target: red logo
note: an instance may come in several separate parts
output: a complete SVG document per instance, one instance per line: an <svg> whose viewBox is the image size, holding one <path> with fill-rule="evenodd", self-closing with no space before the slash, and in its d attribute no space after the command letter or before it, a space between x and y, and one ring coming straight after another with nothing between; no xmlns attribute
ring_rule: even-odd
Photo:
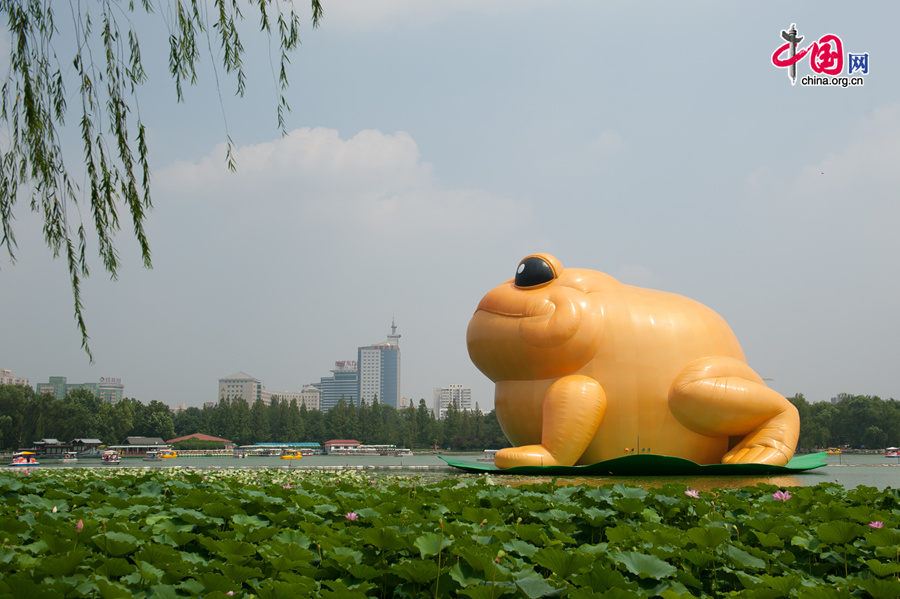
<svg viewBox="0 0 900 599"><path fill-rule="evenodd" d="M814 72L822 74L837 75L842 72L844 63L843 54L843 45L841 39L835 34L825 34L809 46L798 51L796 49L796 42L789 41L776 49L772 56L772 63L777 67L791 67L801 60L809 53L810 66ZM790 49L792 53L786 57L781 56ZM798 41L804 39L800 37Z"/></svg>
<svg viewBox="0 0 900 599"><path fill-rule="evenodd" d="M843 39L832 33L827 33L805 47L799 46L805 38L798 34L796 24L792 23L789 29L781 31L781 37L785 43L776 48L771 56L771 64L777 68L788 70L788 74L792 85L797 83L798 63L808 58L812 74L804 75L801 81L802 86L837 86L845 88L864 85L864 78L860 76L851 77L854 73L865 76L869 71L869 52L848 52L845 58ZM846 76L841 76L847 64Z"/></svg>

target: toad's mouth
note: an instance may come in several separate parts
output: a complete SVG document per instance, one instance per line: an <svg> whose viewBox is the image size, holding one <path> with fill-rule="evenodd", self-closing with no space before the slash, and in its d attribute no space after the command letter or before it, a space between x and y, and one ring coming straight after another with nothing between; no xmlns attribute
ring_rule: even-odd
<svg viewBox="0 0 900 599"><path fill-rule="evenodd" d="M566 288L545 289L538 293L523 292L511 286L500 286L487 294L480 302L476 311L488 314L518 322L517 326L518 334L524 342L532 346L541 347L550 347L562 344L576 333L581 323L582 315L582 306L577 297L578 291Z"/></svg>
<svg viewBox="0 0 900 599"><path fill-rule="evenodd" d="M512 318L550 317L556 310L556 305L553 300L545 295L534 295L517 293L513 294L505 293L489 293L480 302L477 309L482 311L501 316Z"/></svg>

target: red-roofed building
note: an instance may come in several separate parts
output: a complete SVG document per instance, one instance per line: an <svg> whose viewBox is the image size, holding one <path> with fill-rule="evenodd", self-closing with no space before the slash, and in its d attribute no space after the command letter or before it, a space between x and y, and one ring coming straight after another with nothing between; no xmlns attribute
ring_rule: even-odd
<svg viewBox="0 0 900 599"><path fill-rule="evenodd" d="M340 453L346 453L357 448L362 444L359 441L350 439L337 439L326 441L323 445L323 450L325 454Z"/></svg>
<svg viewBox="0 0 900 599"><path fill-rule="evenodd" d="M201 433L195 433L193 434L184 436L168 440L166 443L170 445L177 442L189 440L216 442L222 443L225 449L233 449L234 445L234 442L229 440Z"/></svg>

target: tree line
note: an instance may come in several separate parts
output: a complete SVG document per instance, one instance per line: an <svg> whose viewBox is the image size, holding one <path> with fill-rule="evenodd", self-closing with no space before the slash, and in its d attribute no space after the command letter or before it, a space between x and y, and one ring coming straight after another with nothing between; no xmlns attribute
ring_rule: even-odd
<svg viewBox="0 0 900 599"><path fill-rule="evenodd" d="M801 393L788 399L799 411L801 426L798 448L808 450L835 447L882 449L888 446L900 446L900 401L892 399L883 400L879 396L839 394L834 402L819 402L809 403Z"/></svg>
<svg viewBox="0 0 900 599"><path fill-rule="evenodd" d="M88 389L73 390L63 400L49 394L38 395L32 388L24 386L0 385L0 447L7 449L29 448L33 442L46 437L68 442L76 438L97 438L107 444L116 444L128 436L156 436L169 439L175 436L171 411L167 405L158 401L153 401L148 405L131 398L126 398L114 404L103 401Z"/></svg>
<svg viewBox="0 0 900 599"><path fill-rule="evenodd" d="M178 436L200 431L243 444L267 442L324 442L331 439L355 439L365 444L392 444L413 449L436 448L459 450L475 450L504 447L508 445L493 411L484 415L480 410L465 411L452 404L443 419L436 419L422 398L417 407L398 410L377 400L359 405L343 399L325 413L318 410L309 410L295 400L285 401L275 396L268 406L258 398L251 407L243 398L222 399L213 407L189 408L174 416L174 427Z"/></svg>
<svg viewBox="0 0 900 599"><path fill-rule="evenodd" d="M223 399L213 406L201 408L191 407L174 416L166 404L156 401L144 404L133 398L126 398L114 404L106 403L86 389L73 390L63 399L36 394L31 387L0 385L0 449L30 448L32 441L48 438L70 441L75 438L97 438L108 444L122 443L127 436L161 437L165 440L198 432L228 439L240 444L267 442L322 442L332 439L355 439L367 444L393 444L414 449L435 448L477 451L486 448L500 448L508 445L494 412L462 411L452 404L444 419L437 420L423 399L416 407L400 410L376 401L361 405L342 400L326 413L274 397L268 406L259 399L251 405L241 398ZM900 402L875 396L839 394L834 402L808 402L801 393L788 399L799 410L801 425L798 449L811 450L834 446L876 449L900 445Z"/></svg>
<svg viewBox="0 0 900 599"><path fill-rule="evenodd" d="M31 387L0 385L0 447L7 449L27 448L36 440L52 437L66 442L76 438L97 438L109 445L121 443L128 436L160 437L165 440L200 432L231 440L240 445L264 442L324 442L330 439L355 439L367 444L389 444L416 449L433 448L460 450L478 450L508 446L494 412L462 411L452 404L444 419L437 420L422 398L417 407L399 410L376 401L361 405L342 400L326 413L274 397L268 406L259 399L250 406L243 398L222 399L214 406L199 408L191 407L174 416L167 405L157 401L146 405L130 397L111 405L84 389L72 391L63 399L36 394Z"/></svg>

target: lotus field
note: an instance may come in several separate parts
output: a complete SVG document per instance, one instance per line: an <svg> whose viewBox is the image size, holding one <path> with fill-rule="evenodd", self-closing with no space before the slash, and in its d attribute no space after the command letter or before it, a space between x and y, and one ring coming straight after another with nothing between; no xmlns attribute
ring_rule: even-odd
<svg viewBox="0 0 900 599"><path fill-rule="evenodd" d="M900 492L862 487L850 490L832 484L786 489L766 486L711 492L670 485L648 490L622 486L558 486L548 483L512 487L484 475L437 479L373 475L358 471L324 473L293 470L79 469L0 473L0 540L0 595L7 597L346 597L704 597L900 597Z"/></svg>

